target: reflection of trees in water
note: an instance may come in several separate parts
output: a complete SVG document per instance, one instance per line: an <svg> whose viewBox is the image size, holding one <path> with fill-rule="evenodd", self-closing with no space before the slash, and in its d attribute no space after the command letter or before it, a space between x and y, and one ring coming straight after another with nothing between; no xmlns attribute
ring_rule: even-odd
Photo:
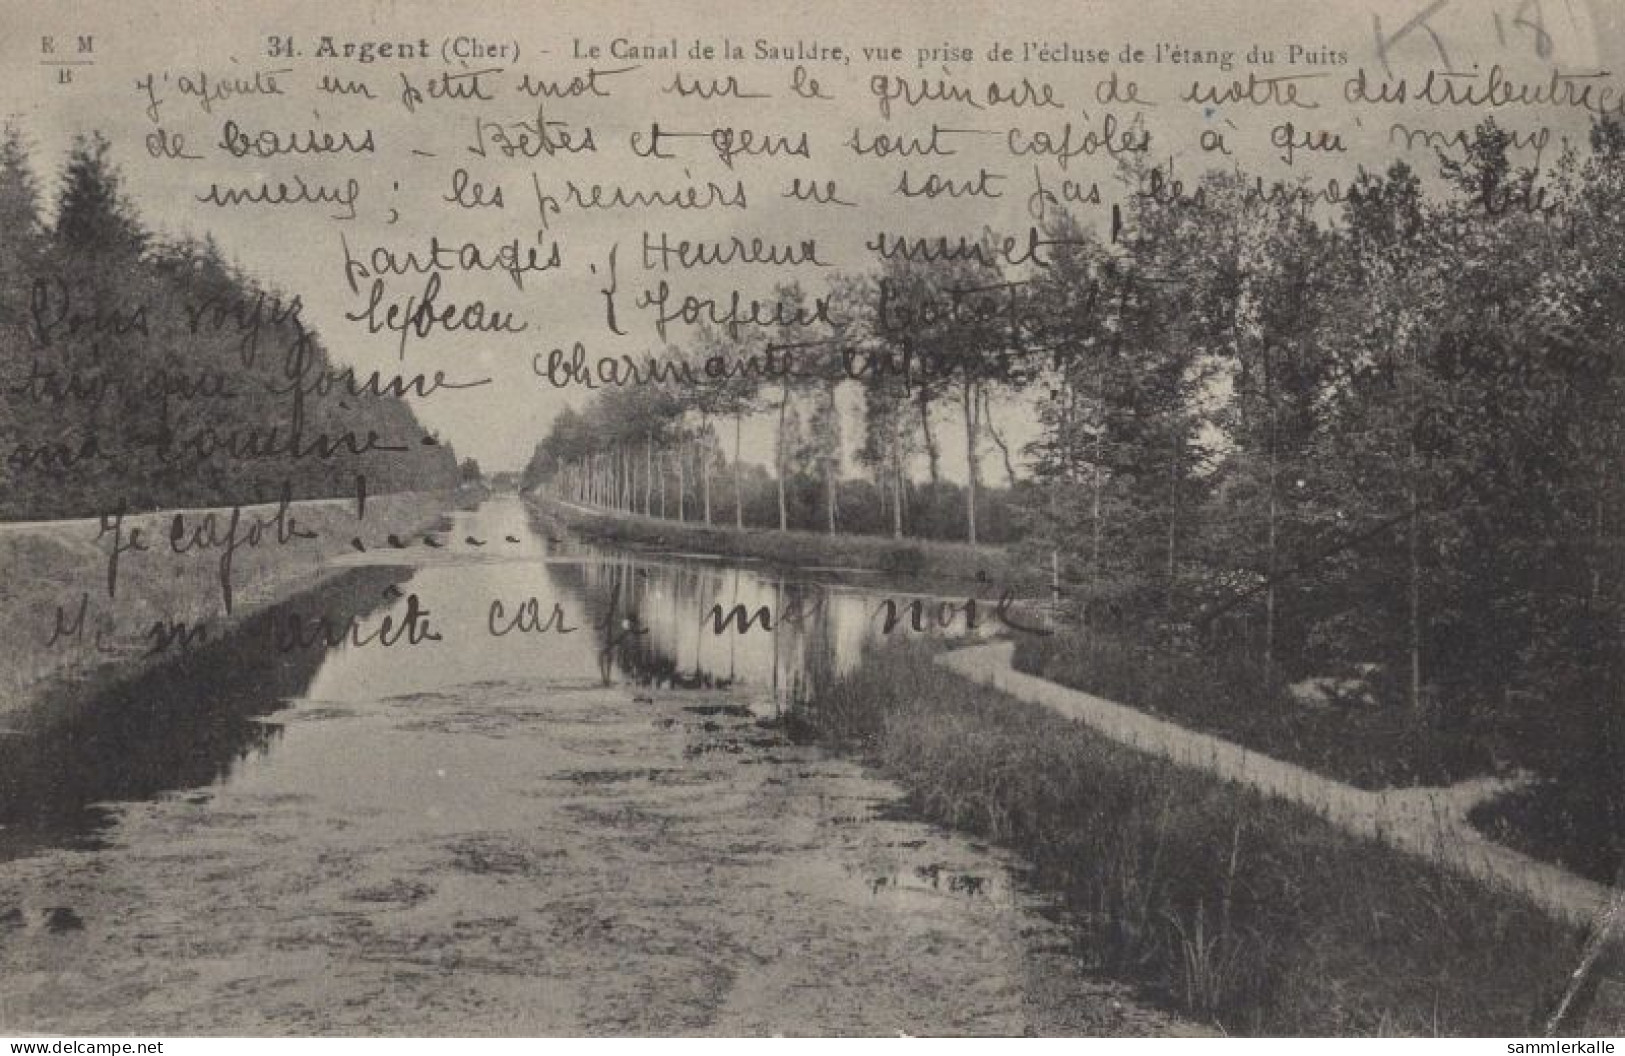
<svg viewBox="0 0 1625 1056"><path fill-rule="evenodd" d="M33 847L84 839L106 824L107 812L94 804L150 798L162 792L212 784L250 756L266 754L282 734L279 726L259 720L281 709L306 690L329 652L323 647L280 652L270 647L272 623L295 612L309 619L325 613L337 624L389 604L383 589L409 576L405 568L371 567L356 570L244 621L232 634L114 686L87 702L46 702L40 713L63 715L29 736L0 739L0 860L27 852Z"/></svg>
<svg viewBox="0 0 1625 1056"><path fill-rule="evenodd" d="M749 571L647 561L628 555L607 555L600 561L552 566L558 582L578 595L592 621L606 681L613 668L635 684L682 688L724 688L737 682L771 689L776 699L798 701L838 672L838 637L829 592L823 585L767 578ZM772 614L771 629L756 621L743 631L734 622L717 631L710 616L715 605L726 615L741 605L752 617L764 606Z"/></svg>

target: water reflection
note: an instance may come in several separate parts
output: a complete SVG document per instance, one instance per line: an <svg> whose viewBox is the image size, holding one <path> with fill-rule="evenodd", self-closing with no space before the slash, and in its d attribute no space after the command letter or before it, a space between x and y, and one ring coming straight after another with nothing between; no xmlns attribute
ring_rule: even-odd
<svg viewBox="0 0 1625 1056"><path fill-rule="evenodd" d="M990 633L996 627L987 620L990 604L981 603L982 624L972 629L959 600L910 592L889 593L830 580L794 577L767 570L666 557L601 551L575 562L554 561L550 566L557 587L591 613L607 681L610 667L636 683L678 688L721 688L741 684L783 703L803 702L832 680L858 666L866 649L888 634L888 616L895 617L890 635L918 634L911 606L918 604L929 633L948 636Z"/></svg>
<svg viewBox="0 0 1625 1056"><path fill-rule="evenodd" d="M791 575L760 566L675 555L621 551L575 540L533 517L517 497L501 496L454 516L442 549L417 555L420 566L389 615L399 621L415 595L443 639L403 649L336 647L310 689L310 697L328 700L398 696L476 682L598 682L694 689L738 687L782 704L804 700L819 686L858 665L865 648L884 635L883 603L889 598L904 614L895 636L913 632L907 606L919 600L935 633L962 634L967 628L963 612L937 626L936 609L951 599L913 592L888 593L866 581L861 589L832 576ZM462 543L470 538L487 542L476 551Z"/></svg>
<svg viewBox="0 0 1625 1056"><path fill-rule="evenodd" d="M243 759L273 750L281 728L263 720L296 700L320 702L400 700L439 692L478 700L477 688L502 686L521 694L545 694L555 688L622 682L679 689L734 687L756 701L784 705L805 700L820 686L855 666L883 629L878 610L886 594L833 580L794 577L758 567L622 552L581 544L533 523L526 505L510 495L455 515L434 546L351 558L355 567L327 586L250 618L234 635L112 690L36 736L0 739L0 860L48 844L92 842L109 817L104 803L139 800L229 779ZM397 623L415 611L428 633L414 644L381 645L376 633L386 618ZM353 619L356 637L328 647L316 627L345 628ZM271 643L300 635L317 641L308 648L277 650ZM895 595L901 606L920 595ZM964 631L962 616L947 633Z"/></svg>

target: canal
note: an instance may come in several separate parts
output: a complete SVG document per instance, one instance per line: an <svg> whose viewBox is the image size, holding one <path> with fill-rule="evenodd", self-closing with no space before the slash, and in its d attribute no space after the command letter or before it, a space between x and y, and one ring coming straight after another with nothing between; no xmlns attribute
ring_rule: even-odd
<svg viewBox="0 0 1625 1056"><path fill-rule="evenodd" d="M495 497L432 536L353 556L340 579L252 619L234 636L111 692L54 728L0 740L0 1033L237 1034L1160 1034L1185 1028L1084 969L1063 915L1024 883L1021 861L909 817L900 789L860 765L787 735L784 709L857 660L876 635L884 587L833 574L787 577L757 566L678 555L618 553L571 540L536 523L517 497ZM716 629L706 617L712 606L770 607L776 626Z"/></svg>

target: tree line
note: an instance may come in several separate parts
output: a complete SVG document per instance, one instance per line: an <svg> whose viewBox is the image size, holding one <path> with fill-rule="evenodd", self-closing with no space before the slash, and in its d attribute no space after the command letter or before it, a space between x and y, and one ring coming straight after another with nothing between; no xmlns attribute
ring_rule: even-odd
<svg viewBox="0 0 1625 1056"><path fill-rule="evenodd" d="M873 532L909 537L1013 542L1057 566L1059 593L1086 624L1126 624L1182 648L1223 648L1251 658L1268 684L1329 665L1383 663L1410 704L1564 686L1593 703L1606 699L1621 637L1620 468L1625 421L1619 333L1625 292L1625 130L1606 120L1544 173L1513 165L1510 134L1486 120L1463 149L1443 155L1431 181L1401 162L1357 175L1343 201L1330 208L1302 187L1266 184L1241 170L1211 172L1179 196L1129 195L1118 231L1105 238L1054 207L1042 218L1043 259L1022 269L1000 268L995 254L894 252L868 274L838 276L829 289L831 325L818 331L701 331L667 354L694 362L788 349L795 371L742 371L705 385L636 385L597 392L583 412L565 411L537 447L524 479L570 499L644 514L757 527ZM1038 439L1012 452L991 411L1013 397L1035 409ZM742 421L765 414L774 426L769 470L741 450ZM962 485L940 481L945 422L954 422L968 469ZM845 474L843 430L856 426L857 478ZM855 391L862 413L842 414L842 393ZM793 306L806 294L788 283L776 295ZM988 467L1003 465L1005 486L988 489ZM960 507L949 522L940 499L946 489ZM1144 173L1124 172L1128 187L1145 186Z"/></svg>
<svg viewBox="0 0 1625 1056"><path fill-rule="evenodd" d="M455 486L459 474L452 450L422 430L405 399L387 383L336 367L319 337L302 318L299 298L261 282L227 260L213 238L163 238L143 226L100 134L79 137L62 165L49 218L20 128L9 124L0 143L0 517L17 519L89 516L123 507L131 511L332 496Z"/></svg>

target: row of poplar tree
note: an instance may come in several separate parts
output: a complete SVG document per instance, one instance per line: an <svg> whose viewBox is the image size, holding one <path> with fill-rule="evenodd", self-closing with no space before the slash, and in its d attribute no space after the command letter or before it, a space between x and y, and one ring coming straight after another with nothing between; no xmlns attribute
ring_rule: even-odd
<svg viewBox="0 0 1625 1056"><path fill-rule="evenodd" d="M1414 705L1441 685L1463 693L1571 690L1596 703L1613 690L1622 631L1620 541L1625 305L1625 131L1599 122L1586 151L1571 151L1542 173L1513 165L1508 134L1488 121L1427 180L1403 163L1357 176L1338 201L1235 171L1211 173L1176 197L1129 194L1119 234L1106 240L1058 210L1044 217L1041 265L1002 269L991 251L929 260L898 253L870 274L837 278L827 295L830 326L699 333L671 355L698 365L715 356L758 365L719 383L633 385L599 392L583 411L563 414L537 448L525 478L575 498L646 514L805 529L813 501L819 529L941 537L943 487L960 501L959 538L987 542L986 466L1002 464L1007 486L993 490L1002 537L1016 523L1036 560L1054 553L1074 606L1174 638L1246 650L1270 681L1337 662L1387 664ZM991 413L1017 399L1036 409L1039 437L1014 453ZM841 392L861 399L858 475L846 473ZM970 468L964 485L942 485L938 459L951 421ZM775 423L776 445L765 458L740 449L741 421L762 414ZM753 493L777 492L765 515L748 516ZM777 293L786 305L806 306L806 293L789 283ZM795 360L795 370L774 374L769 349ZM923 463L931 483L910 479Z"/></svg>

